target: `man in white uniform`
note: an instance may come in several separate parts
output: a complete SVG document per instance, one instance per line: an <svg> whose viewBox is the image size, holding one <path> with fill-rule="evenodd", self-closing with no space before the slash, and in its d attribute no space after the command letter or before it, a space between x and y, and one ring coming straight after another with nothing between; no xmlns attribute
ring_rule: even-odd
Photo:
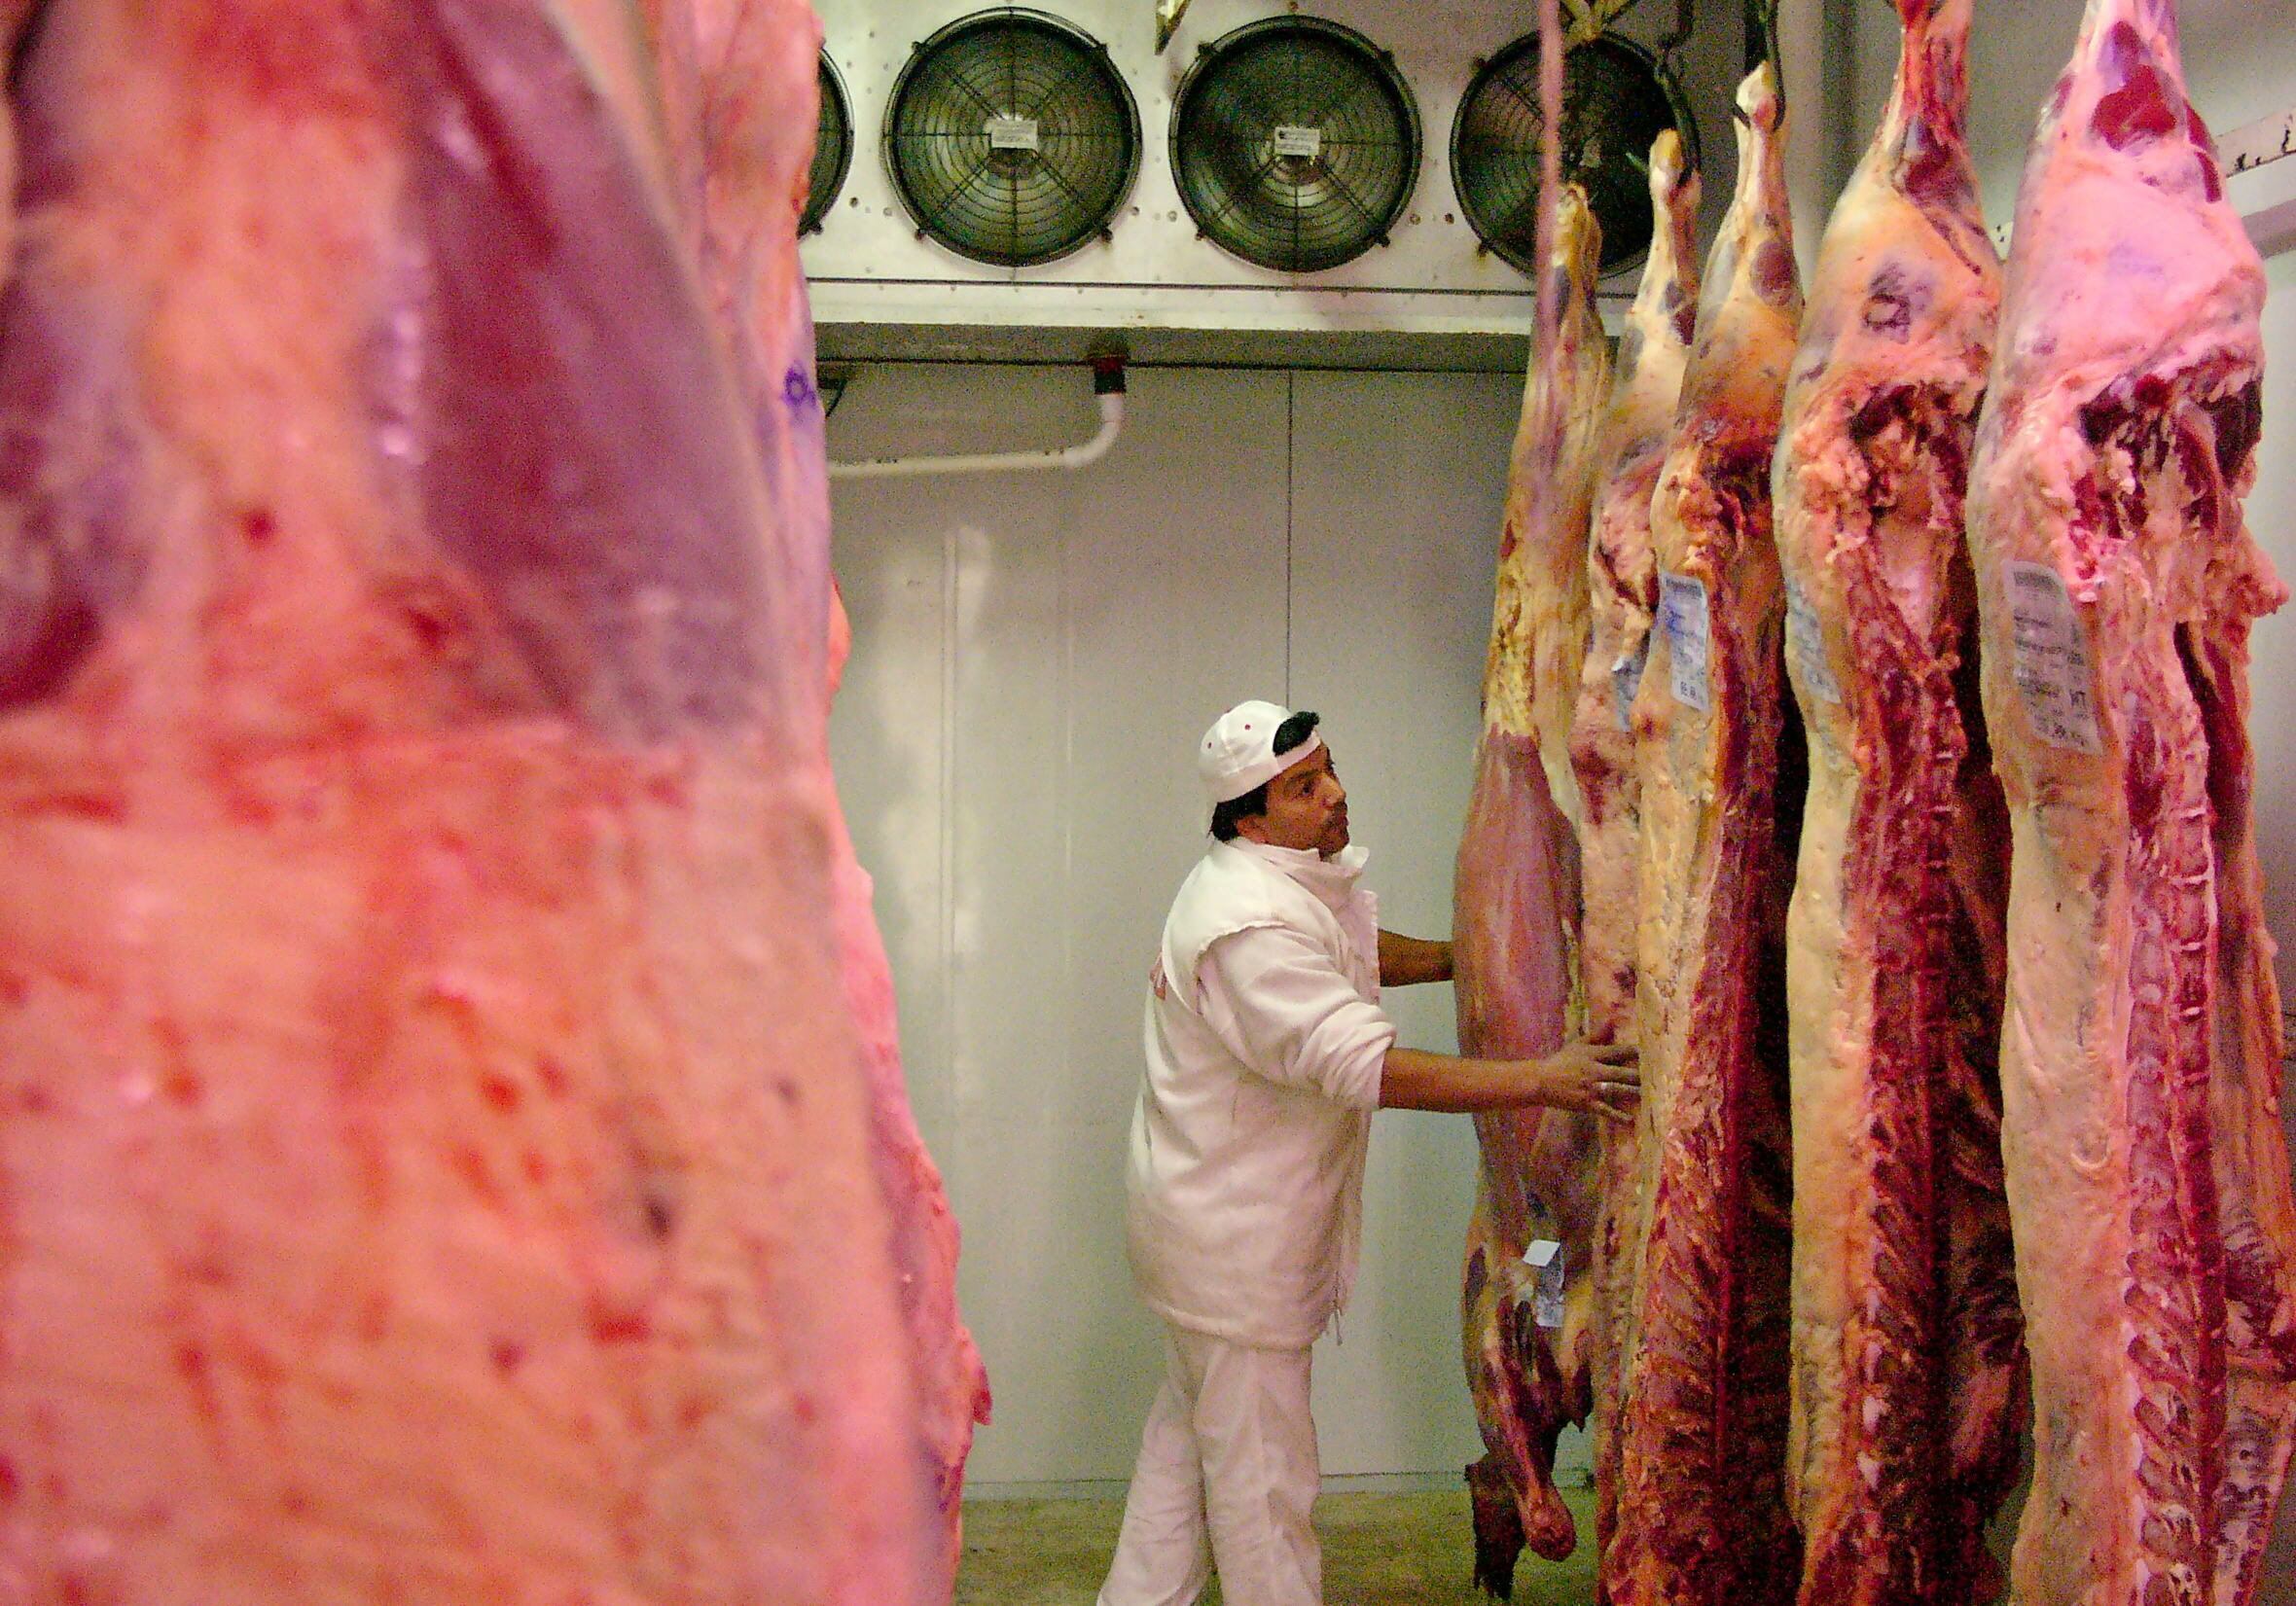
<svg viewBox="0 0 2296 1606"><path fill-rule="evenodd" d="M1166 1325L1166 1376L1147 1420L1118 1546L1098 1606L1191 1606L1216 1564L1228 1606L1321 1606L1320 1556L1309 1519L1320 1472L1309 1404L1309 1346L1346 1301L1355 1270L1370 1112L1381 1107L1471 1112L1541 1104L1629 1118L1639 1088L1632 1048L1574 1044L1542 1060L1479 1060L1396 1048L1396 1028L1377 1004L1381 985L1450 980L1451 944L1405 939L1378 929L1374 897L1358 883L1365 853L1349 846L1345 795L1310 714L1253 700L1223 714L1201 742L1198 767L1213 803L1211 847L1187 877L1167 917L1146 1002L1146 1074L1132 1124L1128 1172L1130 1256L1144 1302Z"/></svg>

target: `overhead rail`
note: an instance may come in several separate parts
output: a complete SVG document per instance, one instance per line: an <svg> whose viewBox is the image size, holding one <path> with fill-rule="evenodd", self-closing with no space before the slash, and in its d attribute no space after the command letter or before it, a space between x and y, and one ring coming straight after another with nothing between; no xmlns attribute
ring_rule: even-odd
<svg viewBox="0 0 2296 1606"><path fill-rule="evenodd" d="M2261 119L2222 135L2217 142L2220 163L2227 174L2238 174L2296 155L2296 107L2288 111Z"/></svg>
<svg viewBox="0 0 2296 1606"><path fill-rule="evenodd" d="M2227 179L2227 193L2257 249L2268 258L2296 248L2296 161L2283 160L2296 156L2296 108L2239 126L2217 137L2218 160Z"/></svg>

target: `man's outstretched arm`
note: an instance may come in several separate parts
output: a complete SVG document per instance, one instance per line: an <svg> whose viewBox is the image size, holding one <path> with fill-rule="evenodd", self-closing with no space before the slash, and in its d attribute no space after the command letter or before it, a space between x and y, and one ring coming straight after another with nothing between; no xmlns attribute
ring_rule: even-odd
<svg viewBox="0 0 2296 1606"><path fill-rule="evenodd" d="M1383 1061L1380 1092L1380 1107L1465 1113L1534 1106L1597 1113L1619 1122L1631 1121L1640 1092L1635 1048L1627 1045L1576 1042L1543 1058L1516 1060L1471 1058L1398 1048L1388 1050Z"/></svg>
<svg viewBox="0 0 2296 1606"><path fill-rule="evenodd" d="M1453 945L1448 941L1421 940L1381 930L1378 935L1380 979L1382 986L1398 986L1424 982L1447 981L1453 979Z"/></svg>

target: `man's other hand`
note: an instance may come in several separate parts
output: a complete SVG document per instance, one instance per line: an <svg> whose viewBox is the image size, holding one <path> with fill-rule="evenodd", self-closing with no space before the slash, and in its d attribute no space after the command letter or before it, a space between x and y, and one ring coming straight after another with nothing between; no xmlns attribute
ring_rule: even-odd
<svg viewBox="0 0 2296 1606"><path fill-rule="evenodd" d="M1539 1062L1543 1096L1536 1101L1554 1108L1597 1114L1620 1123L1632 1123L1641 1092L1637 1051L1632 1044L1597 1044L1580 1041L1565 1046Z"/></svg>

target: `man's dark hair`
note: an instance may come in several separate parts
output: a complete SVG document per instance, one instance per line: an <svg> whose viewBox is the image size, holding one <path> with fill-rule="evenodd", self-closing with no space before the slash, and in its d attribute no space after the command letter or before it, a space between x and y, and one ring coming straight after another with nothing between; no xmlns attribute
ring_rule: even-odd
<svg viewBox="0 0 2296 1606"><path fill-rule="evenodd" d="M1219 841L1231 841L1238 835L1238 824L1244 818L1266 812L1269 783L1264 783L1241 796L1215 804L1210 821L1210 833ZM1292 714L1278 726L1274 738L1273 750L1277 756L1290 752L1305 743L1319 722L1318 713L1304 710Z"/></svg>

